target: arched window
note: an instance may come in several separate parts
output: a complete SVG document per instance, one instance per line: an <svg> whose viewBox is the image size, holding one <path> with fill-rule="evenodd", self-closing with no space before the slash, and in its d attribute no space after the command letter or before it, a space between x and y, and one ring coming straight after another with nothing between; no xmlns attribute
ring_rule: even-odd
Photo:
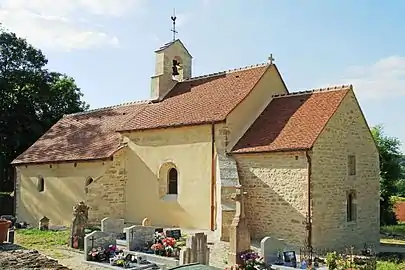
<svg viewBox="0 0 405 270"><path fill-rule="evenodd" d="M86 180L85 185L85 192L87 195L88 191L88 187L93 181L94 180L90 177Z"/></svg>
<svg viewBox="0 0 405 270"><path fill-rule="evenodd" d="M38 192L43 192L44 190L44 178L41 176L39 176L37 180L37 188Z"/></svg>
<svg viewBox="0 0 405 270"><path fill-rule="evenodd" d="M171 168L168 173L168 194L178 194L178 173L176 169L175 168Z"/></svg>

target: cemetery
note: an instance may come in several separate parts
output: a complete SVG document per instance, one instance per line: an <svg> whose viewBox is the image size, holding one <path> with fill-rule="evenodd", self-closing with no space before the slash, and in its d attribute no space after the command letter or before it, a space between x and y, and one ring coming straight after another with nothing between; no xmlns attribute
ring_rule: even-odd
<svg viewBox="0 0 405 270"><path fill-rule="evenodd" d="M169 269L196 264L209 266L210 262L210 245L207 234L203 232L185 233L179 228L165 228L153 226L151 221L146 217L141 224L128 224L122 219L107 217L101 220L99 229L91 229L87 223L89 207L83 202L79 202L73 209L73 217L70 230L69 245L71 249L79 250L83 253L82 261L89 266L106 269ZM233 269L306 269L312 265L312 269L376 269L376 258L370 249L365 248L359 255L353 251L344 253L298 249L287 244L281 239L266 237L261 240L259 251L252 251L250 237L241 203L243 199L243 193L239 188L234 196L237 206L237 211L230 230L230 238L227 264ZM14 228L18 226L23 228L23 224L18 223L12 216L2 217L0 224L0 235L3 249L13 244ZM42 217L37 227L37 231L62 230L67 228L51 227L51 221L46 217Z"/></svg>

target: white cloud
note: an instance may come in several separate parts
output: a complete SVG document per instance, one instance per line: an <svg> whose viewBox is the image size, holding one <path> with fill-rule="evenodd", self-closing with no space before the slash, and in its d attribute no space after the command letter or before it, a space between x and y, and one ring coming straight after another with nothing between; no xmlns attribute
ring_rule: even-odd
<svg viewBox="0 0 405 270"><path fill-rule="evenodd" d="M123 16L135 10L144 0L0 0L0 21L6 29L13 31L18 35L27 38L29 42L42 48L48 48L60 50L86 49L96 47L111 46L118 47L119 41L117 37L102 30L102 26L93 21L96 18L87 18L91 15L118 17Z"/></svg>
<svg viewBox="0 0 405 270"><path fill-rule="evenodd" d="M361 98L374 99L393 98L391 97L405 96L405 57L399 56L391 56L379 60L373 64L368 66L354 66L349 68L344 76L343 83L348 84L352 84L356 92Z"/></svg>

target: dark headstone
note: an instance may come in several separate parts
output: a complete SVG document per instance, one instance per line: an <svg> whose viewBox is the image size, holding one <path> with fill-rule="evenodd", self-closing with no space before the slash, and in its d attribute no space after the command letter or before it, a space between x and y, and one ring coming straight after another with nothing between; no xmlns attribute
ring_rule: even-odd
<svg viewBox="0 0 405 270"><path fill-rule="evenodd" d="M297 261L295 251L285 251L287 252L283 252L284 258L284 265L287 266L295 268L297 267Z"/></svg>
<svg viewBox="0 0 405 270"><path fill-rule="evenodd" d="M171 237L177 240L181 238L181 230L179 229L176 229L172 230L166 230L165 235L166 233L166 237Z"/></svg>

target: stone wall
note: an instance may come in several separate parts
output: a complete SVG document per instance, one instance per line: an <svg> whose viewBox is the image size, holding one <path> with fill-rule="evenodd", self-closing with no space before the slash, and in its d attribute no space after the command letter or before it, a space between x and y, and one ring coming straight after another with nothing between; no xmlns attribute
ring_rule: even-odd
<svg viewBox="0 0 405 270"><path fill-rule="evenodd" d="M300 245L305 239L306 232L304 223L307 210L307 202L308 198L307 193L308 179L307 161L304 152L298 152L294 153L270 153L248 154L240 154L234 155L237 161L240 181L247 193L245 201L245 207L250 231L252 239L260 239L266 236L271 236L278 239L283 239L288 243L293 243Z"/></svg>
<svg viewBox="0 0 405 270"><path fill-rule="evenodd" d="M312 152L312 169L311 186L313 202L312 210L313 228L313 243L314 247L339 248L350 245L354 245L358 248L363 248L365 242L371 245L378 245L379 241L379 162L378 153L371 134L353 93L349 92L335 114L331 119L322 133L317 140ZM355 221L347 222L347 213L346 195L349 190L356 190L357 217ZM349 175L348 169L348 155L356 155L356 175Z"/></svg>
<svg viewBox="0 0 405 270"><path fill-rule="evenodd" d="M114 155L112 162L102 177L93 181L88 187L88 192L86 195L86 204L90 207L89 214L89 223L93 224L100 223L104 217L119 218L123 218L124 216L126 195L125 190L127 180L127 176L125 166L126 159L125 156L126 149L122 149Z"/></svg>

